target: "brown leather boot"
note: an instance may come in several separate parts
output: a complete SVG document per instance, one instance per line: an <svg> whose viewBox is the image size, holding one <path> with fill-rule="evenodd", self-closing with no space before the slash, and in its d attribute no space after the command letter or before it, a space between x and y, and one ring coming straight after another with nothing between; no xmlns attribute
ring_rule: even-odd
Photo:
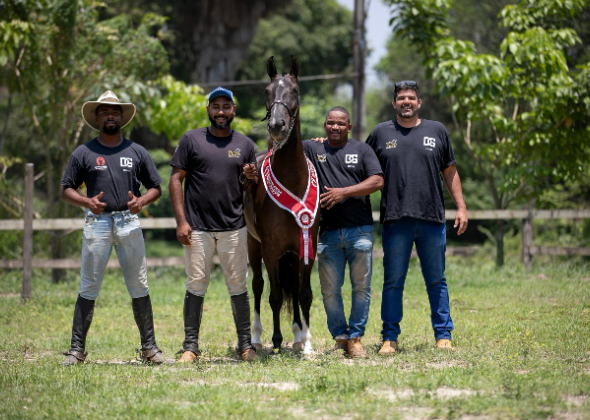
<svg viewBox="0 0 590 420"><path fill-rule="evenodd" d="M382 347L379 351L378 354L382 356L394 356L396 353L397 346L397 342L395 341L390 341L386 340L385 342L384 340Z"/></svg>
<svg viewBox="0 0 590 420"><path fill-rule="evenodd" d="M347 350L349 357L354 358L367 358L369 357L368 353L364 350L362 346L360 337L356 337L348 340L348 350Z"/></svg>
<svg viewBox="0 0 590 420"><path fill-rule="evenodd" d="M438 349L453 350L452 343L451 345L451 340L447 339L440 339L436 341L435 347Z"/></svg>
<svg viewBox="0 0 590 420"><path fill-rule="evenodd" d="M198 355L191 351L184 351L181 357L177 362L178 363L189 363L196 362Z"/></svg>
<svg viewBox="0 0 590 420"><path fill-rule="evenodd" d="M335 341L334 351L342 351L346 354L348 354L348 339L345 338L341 339L336 338Z"/></svg>
<svg viewBox="0 0 590 420"><path fill-rule="evenodd" d="M240 356L241 360L249 362L251 362L257 359L259 357L258 356L255 350L251 348L248 348L242 352Z"/></svg>

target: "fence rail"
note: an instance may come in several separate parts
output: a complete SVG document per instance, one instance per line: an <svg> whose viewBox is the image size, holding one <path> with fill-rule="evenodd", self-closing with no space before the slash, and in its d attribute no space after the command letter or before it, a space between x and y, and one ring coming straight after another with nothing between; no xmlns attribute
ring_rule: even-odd
<svg viewBox="0 0 590 420"><path fill-rule="evenodd" d="M467 212L469 220L526 219L590 219L590 210L482 210L472 210ZM84 217L76 218L34 219L32 226L33 230L41 231L46 230L80 230L84 228ZM140 218L142 229L176 229L176 223L175 218ZM0 221L0 230L24 230L24 219L5 219ZM446 220L454 220L456 214L456 210L446 210L445 214ZM379 220L379 212L373 212L373 217L376 221Z"/></svg>

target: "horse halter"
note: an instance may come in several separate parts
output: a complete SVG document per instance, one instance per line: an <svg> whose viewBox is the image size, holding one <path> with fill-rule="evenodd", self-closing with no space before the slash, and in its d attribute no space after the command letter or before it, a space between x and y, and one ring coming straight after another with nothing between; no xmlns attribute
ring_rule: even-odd
<svg viewBox="0 0 590 420"><path fill-rule="evenodd" d="M274 144L273 152L281 148L285 144L286 144L289 139L295 123L295 120L299 110L299 97L297 106L294 112L291 111L287 104L279 100L274 101L271 105L267 112L265 117L261 121L271 118L270 117L273 107L277 104L283 105L286 109L291 119L291 122L288 133L284 141L280 142L280 143L271 138Z"/></svg>

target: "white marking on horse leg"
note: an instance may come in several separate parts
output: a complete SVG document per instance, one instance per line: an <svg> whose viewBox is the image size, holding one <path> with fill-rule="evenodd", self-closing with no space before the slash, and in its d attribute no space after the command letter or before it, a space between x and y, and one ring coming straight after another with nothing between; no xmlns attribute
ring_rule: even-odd
<svg viewBox="0 0 590 420"><path fill-rule="evenodd" d="M251 339L252 344L257 348L255 349L261 349L262 347L261 336L263 329L260 318L260 316L256 310L254 312L254 321L252 327L252 341Z"/></svg>
<svg viewBox="0 0 590 420"><path fill-rule="evenodd" d="M298 324L295 321L292 326L292 329L294 337L293 342L293 347L292 345L293 350L301 351L303 348L301 341L302 341L302 331Z"/></svg>
<svg viewBox="0 0 590 420"><path fill-rule="evenodd" d="M311 342L312 336L309 328L306 323L304 319L302 319L302 324L303 328L302 332L303 350L303 354L312 354L314 353Z"/></svg>

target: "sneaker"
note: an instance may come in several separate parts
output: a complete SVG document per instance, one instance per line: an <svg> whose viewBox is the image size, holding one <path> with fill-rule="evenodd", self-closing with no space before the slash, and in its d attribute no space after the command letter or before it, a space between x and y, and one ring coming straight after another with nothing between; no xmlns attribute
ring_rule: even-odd
<svg viewBox="0 0 590 420"><path fill-rule="evenodd" d="M384 356L394 356L396 353L397 345L397 341L391 341L387 340L385 341L384 341L382 346L378 353L379 355Z"/></svg>
<svg viewBox="0 0 590 420"><path fill-rule="evenodd" d="M354 358L368 358L369 356L367 352L363 348L360 337L356 337L348 340L348 350L347 350L349 357Z"/></svg>
<svg viewBox="0 0 590 420"><path fill-rule="evenodd" d="M198 355L195 353L191 351L187 350L188 351L184 351L182 355L177 362L178 363L191 363L196 362Z"/></svg>
<svg viewBox="0 0 590 420"><path fill-rule="evenodd" d="M241 353L240 357L242 361L252 362L258 358L258 356L255 350L251 348L248 348Z"/></svg>
<svg viewBox="0 0 590 420"><path fill-rule="evenodd" d="M440 339L436 341L435 347L438 349L453 350L452 344L450 339Z"/></svg>

